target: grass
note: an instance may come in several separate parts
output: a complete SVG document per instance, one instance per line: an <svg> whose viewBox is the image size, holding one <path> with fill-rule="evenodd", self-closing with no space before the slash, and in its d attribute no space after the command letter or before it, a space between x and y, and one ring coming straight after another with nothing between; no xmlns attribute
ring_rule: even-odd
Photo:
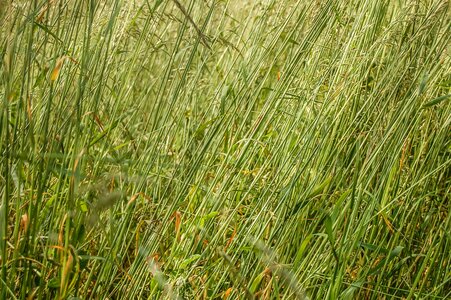
<svg viewBox="0 0 451 300"><path fill-rule="evenodd" d="M0 196L0 252L1 266L0 299L447 299L451 298L450 135L451 124L450 1L387 1L365 0L339 1L192 1L188 0L146 1L0 1L0 6L0 87Z"/></svg>

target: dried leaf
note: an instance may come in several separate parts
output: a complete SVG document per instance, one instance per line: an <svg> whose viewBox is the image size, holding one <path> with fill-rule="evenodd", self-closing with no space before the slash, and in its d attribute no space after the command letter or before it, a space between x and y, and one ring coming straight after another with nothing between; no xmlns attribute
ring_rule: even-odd
<svg viewBox="0 0 451 300"><path fill-rule="evenodd" d="M29 219L27 214L23 214L21 217L20 225L23 231L26 232L27 232L28 227L29 223Z"/></svg>
<svg viewBox="0 0 451 300"><path fill-rule="evenodd" d="M233 288L232 287L228 288L224 293L223 296L223 300L227 299L230 295L233 290Z"/></svg>
<svg viewBox="0 0 451 300"><path fill-rule="evenodd" d="M64 61L65 57L62 57L58 59L54 68L52 71L50 78L50 79L53 83L58 77Z"/></svg>
<svg viewBox="0 0 451 300"><path fill-rule="evenodd" d="M175 214L175 227L176 235L178 242L180 239L180 234L181 218L181 213L178 211L176 211Z"/></svg>

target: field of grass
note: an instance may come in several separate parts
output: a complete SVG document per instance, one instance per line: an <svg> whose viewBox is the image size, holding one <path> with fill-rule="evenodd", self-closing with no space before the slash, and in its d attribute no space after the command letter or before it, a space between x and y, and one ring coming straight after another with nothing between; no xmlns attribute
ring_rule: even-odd
<svg viewBox="0 0 451 300"><path fill-rule="evenodd" d="M321 1L271 0L109 0L0 0L0 265L0 299L451 299L451 33L450 1L446 0L325 0Z"/></svg>

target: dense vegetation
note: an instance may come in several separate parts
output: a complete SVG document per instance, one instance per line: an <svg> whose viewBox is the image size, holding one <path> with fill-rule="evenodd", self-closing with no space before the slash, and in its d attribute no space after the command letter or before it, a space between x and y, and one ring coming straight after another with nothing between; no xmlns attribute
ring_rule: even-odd
<svg viewBox="0 0 451 300"><path fill-rule="evenodd" d="M1 262L0 299L418 299L449 299L451 295L451 135L450 1L444 0L352 0L296 1L162 0L108 1L0 0L0 196L0 256Z"/></svg>

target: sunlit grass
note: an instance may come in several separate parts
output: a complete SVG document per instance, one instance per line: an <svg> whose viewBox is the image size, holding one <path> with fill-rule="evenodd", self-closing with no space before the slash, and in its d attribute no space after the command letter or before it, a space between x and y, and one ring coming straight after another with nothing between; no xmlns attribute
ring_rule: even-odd
<svg viewBox="0 0 451 300"><path fill-rule="evenodd" d="M451 106L450 22L448 1L258 1L247 3L240 1L0 1L0 87L0 197L0 256L1 262L0 299L414 299L446 299L451 297L450 144Z"/></svg>

